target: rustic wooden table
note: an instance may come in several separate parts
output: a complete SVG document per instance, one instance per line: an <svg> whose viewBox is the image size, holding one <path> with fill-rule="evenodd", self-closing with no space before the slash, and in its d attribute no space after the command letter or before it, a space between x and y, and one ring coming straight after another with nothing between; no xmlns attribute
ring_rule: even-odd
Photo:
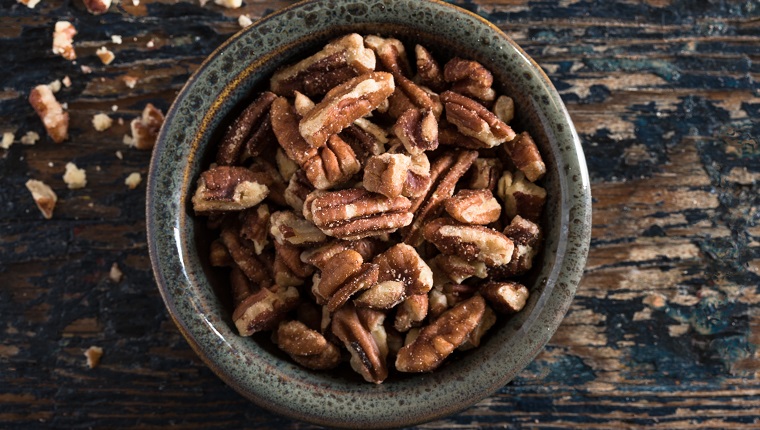
<svg viewBox="0 0 760 430"><path fill-rule="evenodd" d="M607 427L618 426L750 428L760 427L760 213L760 87L760 3L756 0L642 0L590 1L464 0L455 2L501 26L547 71L566 103L583 142L593 184L594 208L593 236L586 274L565 321L545 350L519 377L488 399L455 416L421 427ZM249 0L239 10L176 0L122 0L102 16L89 15L80 0L44 0L32 10L13 0L0 0L0 132L15 132L16 142L0 156L0 428L112 428L305 428L310 426L262 410L227 387L197 358L169 318L152 278L144 229L145 183L132 191L123 184L129 172L147 173L150 155L122 144L129 123L149 101L165 111L182 85L207 54L240 28L237 19L243 13L254 20L292 2ZM73 83L56 94L71 114L70 140L54 145L26 99L33 86L66 77ZM43 220L24 184L30 178L44 180L60 198L52 220ZM51 53L52 30L58 19L75 23L76 64ZM87 187L69 191L61 178L69 160L87 170ZM93 344L105 349L100 367L88 369L82 352ZM91 125L92 116L103 111L118 121L108 131L96 132ZM94 53L104 45L116 54L114 62L104 67ZM108 272L115 261L126 275L120 283L109 282ZM43 136L33 147L20 144L19 138L30 130ZM139 78L133 90L122 79L128 74ZM113 43L112 35L122 35L122 44Z"/></svg>

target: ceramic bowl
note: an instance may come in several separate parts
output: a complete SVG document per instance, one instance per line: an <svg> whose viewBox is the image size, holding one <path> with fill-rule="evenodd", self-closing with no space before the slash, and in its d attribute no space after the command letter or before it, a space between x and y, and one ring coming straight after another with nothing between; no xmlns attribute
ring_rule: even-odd
<svg viewBox="0 0 760 430"><path fill-rule="evenodd" d="M440 1L402 0L331 0L302 2L279 11L236 34L213 53L191 77L169 111L154 150L147 191L147 235L155 278L170 314L194 350L221 379L250 400L280 414L323 425L368 428L412 425L455 413L494 393L510 380L536 356L558 327L572 300L584 267L590 236L590 189L584 157L576 132L558 93L536 63L497 27L470 12ZM190 199L200 172L210 164L220 132L241 109L242 103L267 85L269 76L279 67L313 53L331 39L350 32L397 37L408 44L420 43L442 56L458 55L479 61L494 73L497 92L512 95L517 105L516 129L530 131L544 156L548 172L542 183L549 193L543 223L546 243L529 286L532 294L525 308L516 316L495 326L480 347L458 356L433 373L393 376L381 385L368 384L352 372L314 372L288 361L268 340L267 336L244 338L237 335L221 290L225 289L223 278L208 264L207 251L210 238L203 219L193 217Z"/></svg>

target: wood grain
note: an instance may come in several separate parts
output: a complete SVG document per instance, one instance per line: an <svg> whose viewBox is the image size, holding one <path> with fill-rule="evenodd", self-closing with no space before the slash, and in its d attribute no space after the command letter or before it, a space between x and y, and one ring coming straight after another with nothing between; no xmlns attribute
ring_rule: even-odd
<svg viewBox="0 0 760 430"><path fill-rule="evenodd" d="M425 428L525 427L562 428L650 427L655 428L758 428L760 424L760 228L758 224L760 159L760 5L757 1L711 0L586 1L460 0L454 2L492 21L514 38L547 72L567 104L581 137L593 183L594 209L593 238L586 273L569 314L543 353L519 376L493 396L455 416L421 426ZM126 147L121 141L131 121L149 101L166 112L175 94L207 55L238 29L237 17L244 13L255 19L293 2L248 0L238 11L171 0L123 2L99 17L88 14L80 1L45 0L32 10L12 0L0 0L0 131L38 132L43 138L35 146L16 144L0 153L3 186L0 190L0 367L0 428L311 428L256 407L227 387L197 358L169 319L152 278L144 230L144 183L130 191L122 182L131 171L146 176L150 154ZM60 145L52 144L26 99L32 86L69 76L74 84L56 94L71 113L71 139ZM77 65L51 54L53 23L65 18L76 24ZM43 220L23 184L31 177L52 185L60 199L52 220ZM88 187L68 191L61 177L69 160L87 171ZM92 344L105 349L100 367L87 369L83 352ZM95 132L90 122L94 113L108 112L116 124L105 132ZM105 45L117 55L113 64L103 67L93 52ZM108 280L108 270L116 261L126 276L118 285ZM125 74L139 78L134 90L123 84ZM114 33L124 38L120 46L110 41ZM82 74L81 65L92 67L92 74Z"/></svg>

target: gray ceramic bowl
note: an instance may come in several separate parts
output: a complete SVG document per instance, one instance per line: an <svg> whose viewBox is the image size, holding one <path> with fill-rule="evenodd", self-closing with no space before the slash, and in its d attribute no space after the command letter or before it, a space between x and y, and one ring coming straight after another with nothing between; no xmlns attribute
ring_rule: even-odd
<svg viewBox="0 0 760 430"><path fill-rule="evenodd" d="M590 190L586 167L578 137L560 97L539 67L509 38L495 26L473 14L440 1L400 0L334 0L304 2L284 9L241 31L214 52L189 80L170 109L153 154L147 193L147 230L151 259L157 282L171 316L194 350L226 383L257 404L284 415L324 425L355 427L382 427L411 425L455 413L490 395L508 382L536 356L558 327L570 304L584 269L590 234ZM393 377L378 386L364 382L358 375L308 371L286 359L262 337L242 338L236 334L229 310L216 292L224 289L223 281L209 265L205 254L209 243L204 221L193 217L189 201L200 172L211 162L218 133L251 94L266 86L273 70L317 50L330 39L349 32L394 36L408 43L420 43L443 56L456 54L480 61L494 73L498 92L511 95L517 103L517 130L529 130L543 154L549 171L542 183L549 194L543 225L546 239L540 266L530 286L532 294L523 312L495 327L480 347L458 357L433 373Z"/></svg>

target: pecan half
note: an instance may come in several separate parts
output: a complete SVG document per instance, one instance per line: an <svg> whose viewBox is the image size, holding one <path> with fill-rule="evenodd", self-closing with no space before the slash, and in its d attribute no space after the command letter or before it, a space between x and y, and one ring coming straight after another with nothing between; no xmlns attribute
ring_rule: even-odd
<svg viewBox="0 0 760 430"><path fill-rule="evenodd" d="M275 257L273 265L275 283L281 286L298 286L303 284L305 279L312 274L314 270L312 266L304 263L300 259L301 249L286 242L282 243L275 241Z"/></svg>
<svg viewBox="0 0 760 430"><path fill-rule="evenodd" d="M474 151L454 151L445 153L432 164L430 169L431 185L427 192L414 200L411 208L415 212L412 224L403 232L404 242L413 246L419 246L422 242L421 228L431 220L439 215L443 209L443 204L446 199L452 196L458 181L467 171L479 154Z"/></svg>
<svg viewBox="0 0 760 430"><path fill-rule="evenodd" d="M466 135L460 132L457 127L450 123L443 117L439 122L439 144L447 146L452 146L467 149L487 149L489 145L471 136Z"/></svg>
<svg viewBox="0 0 760 430"><path fill-rule="evenodd" d="M52 91L48 85L39 85L31 90L29 97L29 102L42 121L48 134L55 143L60 143L68 138L69 114L63 110L62 106L56 99Z"/></svg>
<svg viewBox="0 0 760 430"><path fill-rule="evenodd" d="M268 187L256 181L255 175L249 170L241 167L219 166L201 173L195 194L192 199L195 214L219 211L239 211L259 204L269 193Z"/></svg>
<svg viewBox="0 0 760 430"><path fill-rule="evenodd" d="M515 112L514 100L510 97L501 95L496 100L492 108L492 111L503 123L508 124L513 120Z"/></svg>
<svg viewBox="0 0 760 430"><path fill-rule="evenodd" d="M482 279L488 277L488 272L485 264L480 261L468 261L456 255L450 255L442 254L435 257L431 262L439 270L451 281L460 284L465 280L474 276Z"/></svg>
<svg viewBox="0 0 760 430"><path fill-rule="evenodd" d="M259 331L272 329L288 312L296 307L299 301L299 293L295 287L282 287L275 285L271 289L263 287L249 296L235 308L232 318L241 336L249 336Z"/></svg>
<svg viewBox="0 0 760 430"><path fill-rule="evenodd" d="M497 194L504 203L505 214L511 219L517 215L535 222L540 218L546 199L546 190L543 188L527 180L522 172L512 173L507 170L499 180Z"/></svg>
<svg viewBox="0 0 760 430"><path fill-rule="evenodd" d="M423 153L425 151L435 150L438 146L438 123L435 116L431 110L423 109L410 109L399 116L393 128L395 134L409 153L415 155Z"/></svg>
<svg viewBox="0 0 760 430"><path fill-rule="evenodd" d="M375 257L373 262L379 265L380 272L378 281L398 281L404 283L407 295L421 294L425 294L433 287L433 275L431 269L420 256L414 248L406 244L401 243L393 246L384 252Z"/></svg>
<svg viewBox="0 0 760 430"><path fill-rule="evenodd" d="M321 147L328 141L329 137L339 132L350 125L357 119L369 114L374 109L395 90L393 75L383 72L370 72L351 79L328 91L323 100L304 116L299 124L299 130L302 137L313 147Z"/></svg>
<svg viewBox="0 0 760 430"><path fill-rule="evenodd" d="M503 233L512 240L515 246L512 258L506 266L496 267L491 272L492 278L500 278L518 276L525 273L532 268L534 259L538 252L541 241L541 231L538 225L518 215L512 219L510 224L504 229Z"/></svg>
<svg viewBox="0 0 760 430"><path fill-rule="evenodd" d="M368 158L374 155L379 155L385 153L385 143L389 142L386 132L381 128L365 118L359 118L351 125L341 131L340 137L350 145L360 162L364 165Z"/></svg>
<svg viewBox="0 0 760 430"><path fill-rule="evenodd" d="M310 182L318 189L328 189L346 182L352 178L352 176L360 171L361 166L351 146L337 135L331 135L325 146L319 148L317 156L310 159L302 166Z"/></svg>
<svg viewBox="0 0 760 430"><path fill-rule="evenodd" d="M248 247L241 241L238 229L231 227L227 227L222 229L220 236L221 241L227 249L235 264L255 285L262 286L267 286L272 284L272 277L265 263L257 257L254 250Z"/></svg>
<svg viewBox="0 0 760 430"><path fill-rule="evenodd" d="M287 243L297 246L306 246L326 241L326 236L310 221L302 218L291 211L279 211L271 214L270 221L270 233L278 243Z"/></svg>
<svg viewBox="0 0 760 430"><path fill-rule="evenodd" d="M307 326L299 321L280 322L277 330L273 334L273 339L279 348L289 354L292 359L298 363L308 368L316 370L321 370L334 368L340 363L341 359L340 350L333 344L327 341L323 335Z"/></svg>
<svg viewBox="0 0 760 430"><path fill-rule="evenodd" d="M485 309L485 302L481 296L475 296L458 304L446 311L430 324L422 328L416 339L411 343L401 348L398 353L395 364L397 370L404 372L425 372L434 370L458 347L465 342L481 320Z"/></svg>
<svg viewBox="0 0 760 430"><path fill-rule="evenodd" d="M525 305L529 297L529 290L523 285L516 282L504 281L506 282L491 282L487 283L480 288L480 293L493 307L496 311L506 314L512 314L521 310Z"/></svg>
<svg viewBox="0 0 760 430"><path fill-rule="evenodd" d="M255 140L250 144L255 148L257 144L255 137L261 137L258 131L264 127L272 127L269 118L269 110L272 103L277 97L274 93L267 91L257 97L233 122L228 129L221 141L219 147L216 157L216 163L219 165L236 165L243 161L240 159L242 150L249 140Z"/></svg>
<svg viewBox="0 0 760 430"><path fill-rule="evenodd" d="M471 173L468 184L468 188L475 189L486 189L491 191L492 193L496 191L497 185L499 180L502 175L503 169L501 161L496 158L478 158L473 163L471 169Z"/></svg>
<svg viewBox="0 0 760 430"><path fill-rule="evenodd" d="M514 139L505 143L504 147L505 151L512 161L517 169L524 173L525 177L532 182L534 182L542 177L546 172L546 167L535 143L530 135L526 132L523 132Z"/></svg>
<svg viewBox="0 0 760 430"><path fill-rule="evenodd" d="M359 373L366 381L378 384L387 378L388 372L386 358L382 353L381 347L368 327L364 325L358 314L359 310L351 303L347 303L334 314L331 325L332 332L340 339L351 354L350 362L353 369ZM387 351L387 345L383 348Z"/></svg>
<svg viewBox="0 0 760 430"><path fill-rule="evenodd" d="M386 153L379 155L373 156L368 159L364 168L363 185L365 189L392 198L402 195L407 179L412 160L408 155Z"/></svg>
<svg viewBox="0 0 760 430"><path fill-rule="evenodd" d="M443 73L445 81L452 84L451 90L460 94L487 102L495 100L495 92L491 87L493 83L493 74L478 62L455 57L446 63Z"/></svg>
<svg viewBox="0 0 760 430"><path fill-rule="evenodd" d="M367 35L364 39L366 46L372 49L375 53L377 58L385 69L393 74L394 78L411 76L411 69L408 62L405 47L402 42L397 39L391 38L384 38L373 35Z"/></svg>
<svg viewBox="0 0 760 430"><path fill-rule="evenodd" d="M377 283L379 271L379 265L371 263L366 263L358 252L351 250L346 250L337 254L327 261L320 274L315 275L312 290L319 303L326 304L329 311L333 312L345 304L351 296L360 291L365 290Z"/></svg>
<svg viewBox="0 0 760 430"><path fill-rule="evenodd" d="M310 264L321 270L325 267L326 263L334 256L339 253L346 250L353 250L359 253L365 261L371 260L378 250L378 245L376 241L366 238L352 241L335 240L327 243L319 247L305 250L302 252L300 257L302 262Z"/></svg>
<svg viewBox="0 0 760 430"><path fill-rule="evenodd" d="M411 204L409 200L404 197L389 198L363 189L352 188L344 190L329 192L323 192L315 191L308 196L304 205L304 216L310 220L327 235L343 239L356 239L389 233L407 225L412 221L412 214L408 211Z"/></svg>
<svg viewBox="0 0 760 430"><path fill-rule="evenodd" d="M364 47L364 40L362 36L354 33L340 38L329 43L319 52L293 65L276 72L271 79L270 84L272 91L282 96L293 96L295 90L311 96L322 95L330 89L355 76L375 70L376 59L373 51Z"/></svg>
<svg viewBox="0 0 760 430"><path fill-rule="evenodd" d="M501 213L501 206L495 198L490 190L473 190L463 189L453 196L447 199L444 203L446 211L451 217L460 222L470 224L486 225L498 220Z"/></svg>
<svg viewBox="0 0 760 430"><path fill-rule="evenodd" d="M470 98L451 91L447 91L441 94L441 100L444 104L446 111L446 118L450 123L455 125L461 133L475 138L484 143L486 147L494 147L515 137L514 131L491 112L478 102Z"/></svg>
<svg viewBox="0 0 760 430"><path fill-rule="evenodd" d="M288 157L300 166L303 166L308 160L317 156L317 149L311 146L301 135L298 129L299 117L294 107L283 97L279 97L271 104L271 122L273 130L278 142Z"/></svg>
<svg viewBox="0 0 760 430"><path fill-rule="evenodd" d="M240 223L241 221L240 233L241 237L252 243L256 254L260 255L269 243L268 236L268 227L270 216L269 208L265 203L254 208L247 209L240 214Z"/></svg>
<svg viewBox="0 0 760 430"><path fill-rule="evenodd" d="M468 261L482 261L488 266L499 266L509 263L514 250L514 243L503 234L483 226L463 224L447 218L439 218L427 224L424 228L424 238L435 245L441 252L451 255L456 255Z"/></svg>
<svg viewBox="0 0 760 430"><path fill-rule="evenodd" d="M446 83L444 79L443 72L438 63L429 51L424 47L419 44L415 46L416 63L418 76L421 84L426 86L437 92L442 92L446 87Z"/></svg>
<svg viewBox="0 0 760 430"><path fill-rule="evenodd" d="M428 297L427 293L423 294L416 294L408 296L397 308L396 315L394 321L394 328L400 332L405 332L412 328L420 325L427 315L429 307Z"/></svg>
<svg viewBox="0 0 760 430"><path fill-rule="evenodd" d="M365 307L382 310L387 310L392 308L403 301L406 296L405 293L406 288L403 282L390 280L392 281L383 281L379 282L362 293L357 298L353 300L354 304L358 307Z"/></svg>

